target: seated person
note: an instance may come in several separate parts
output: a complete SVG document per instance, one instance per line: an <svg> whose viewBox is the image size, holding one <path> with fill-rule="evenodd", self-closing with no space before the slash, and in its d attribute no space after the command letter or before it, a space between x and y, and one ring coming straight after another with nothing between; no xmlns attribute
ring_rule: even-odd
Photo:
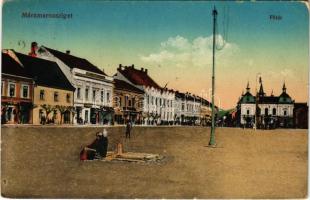
<svg viewBox="0 0 310 200"><path fill-rule="evenodd" d="M107 135L107 131L104 129L103 133L99 132L100 133L96 133L96 139L89 145L85 147L84 148L80 153L80 160L92 160L96 158L106 157L107 151L108 142Z"/></svg>

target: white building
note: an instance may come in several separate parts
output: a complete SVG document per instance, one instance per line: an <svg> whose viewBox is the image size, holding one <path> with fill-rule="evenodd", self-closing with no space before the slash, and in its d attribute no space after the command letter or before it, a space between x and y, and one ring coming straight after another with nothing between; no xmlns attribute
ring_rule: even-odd
<svg viewBox="0 0 310 200"><path fill-rule="evenodd" d="M286 92L286 87L284 82L282 89L282 93L278 96L274 96L273 93L269 96L266 96L263 88L263 84L260 77L260 89L255 98L250 92L249 82L246 89L247 91L240 99L237 107L239 111L240 115L240 125L249 127L256 126L260 128L290 127L294 126L293 125L293 118L294 102L290 96ZM258 118L255 121L255 116Z"/></svg>
<svg viewBox="0 0 310 200"><path fill-rule="evenodd" d="M74 97L74 105L76 114L74 118L74 123L90 123L94 124L99 123L101 124L112 123L113 115L112 101L113 97L113 78L109 76L97 67L90 63L88 60L71 55L70 56L70 51L62 52L43 46L42 46L35 52L30 53L33 55L37 55L38 57L56 62L60 67L63 72L71 83L75 88Z"/></svg>
<svg viewBox="0 0 310 200"><path fill-rule="evenodd" d="M174 105L175 95L172 90L165 89L159 86L148 74L148 70L143 68L139 70L134 68L134 65L130 66L123 66L120 64L115 75L115 78L121 80L125 81L140 89L144 91L143 110L143 116L144 124L173 124L174 118Z"/></svg>
<svg viewBox="0 0 310 200"><path fill-rule="evenodd" d="M195 95L189 94L191 93L186 93L176 92L175 99L175 111L176 117L175 115L175 120L177 124L192 125L197 125L201 123L202 113L202 107L206 105L204 105L206 100L202 99L202 98Z"/></svg>

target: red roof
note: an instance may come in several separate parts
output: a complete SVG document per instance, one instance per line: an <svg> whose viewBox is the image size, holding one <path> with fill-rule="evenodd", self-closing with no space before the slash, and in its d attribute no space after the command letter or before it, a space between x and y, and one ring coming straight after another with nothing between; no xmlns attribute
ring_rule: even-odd
<svg viewBox="0 0 310 200"><path fill-rule="evenodd" d="M143 68L140 70L134 68L134 66L126 66L124 67L120 66L117 70L125 77L131 82L136 85L140 85L157 88L158 89L163 89L147 74L147 70L143 70Z"/></svg>

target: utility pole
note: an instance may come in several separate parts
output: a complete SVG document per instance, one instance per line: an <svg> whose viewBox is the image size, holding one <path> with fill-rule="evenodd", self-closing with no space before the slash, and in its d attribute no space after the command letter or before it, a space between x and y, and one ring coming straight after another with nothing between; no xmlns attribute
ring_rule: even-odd
<svg viewBox="0 0 310 200"><path fill-rule="evenodd" d="M215 54L216 36L216 23L217 11L215 7L214 8L212 12L213 18L213 58L212 75L212 118L211 131L209 145L211 147L215 147L216 143L215 142L215 115L214 98L215 80Z"/></svg>

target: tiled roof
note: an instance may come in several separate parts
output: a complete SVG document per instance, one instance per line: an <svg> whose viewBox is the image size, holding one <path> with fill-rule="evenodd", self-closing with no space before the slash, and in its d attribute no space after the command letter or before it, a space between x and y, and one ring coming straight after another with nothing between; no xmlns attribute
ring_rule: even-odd
<svg viewBox="0 0 310 200"><path fill-rule="evenodd" d="M145 93L143 91L138 88L137 88L134 86L122 80L116 79L114 79L115 85L115 90L124 90L137 93L141 94Z"/></svg>
<svg viewBox="0 0 310 200"><path fill-rule="evenodd" d="M125 66L124 68L122 67L117 69L119 72L131 82L136 85L140 85L157 88L158 89L162 89L147 73L147 71L135 69L133 66L128 66L130 67Z"/></svg>
<svg viewBox="0 0 310 200"><path fill-rule="evenodd" d="M23 67L12 58L12 57L5 53L2 53L2 73L18 76L29 78L31 78L31 76L24 67Z"/></svg>
<svg viewBox="0 0 310 200"><path fill-rule="evenodd" d="M65 53L59 51L43 46L46 49L56 57L66 64L68 66L71 68L76 68L92 72L104 75L106 75L104 72L94 65L89 62L88 60L81 58Z"/></svg>
<svg viewBox="0 0 310 200"><path fill-rule="evenodd" d="M27 71L32 77L34 80L36 84L43 86L62 89L73 91L75 90L75 89L68 80L63 73L57 64L58 63L52 62L47 60L34 57L15 52L16 55L24 66Z"/></svg>

